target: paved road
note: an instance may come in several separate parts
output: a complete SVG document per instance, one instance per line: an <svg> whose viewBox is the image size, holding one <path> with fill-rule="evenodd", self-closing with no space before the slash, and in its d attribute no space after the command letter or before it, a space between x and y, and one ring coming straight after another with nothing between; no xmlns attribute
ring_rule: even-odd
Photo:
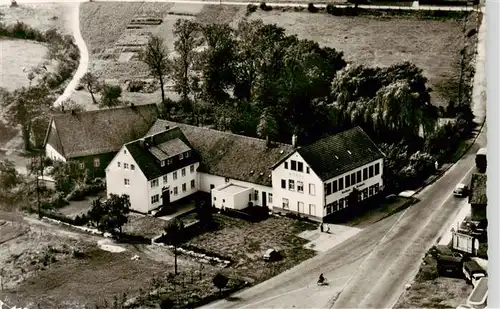
<svg viewBox="0 0 500 309"><path fill-rule="evenodd" d="M280 275L247 290L235 294L231 301L224 300L209 304L204 308L331 308L391 308L400 296L406 283L410 282L416 273L425 252L447 228L466 200L456 198L450 194L458 182L469 180L473 171L475 152L486 144L485 127L468 153L441 178L432 186L426 188L416 196L421 200L402 213L383 220L367 228L338 246ZM329 286L317 287L316 282L319 273L323 273L330 282Z"/></svg>

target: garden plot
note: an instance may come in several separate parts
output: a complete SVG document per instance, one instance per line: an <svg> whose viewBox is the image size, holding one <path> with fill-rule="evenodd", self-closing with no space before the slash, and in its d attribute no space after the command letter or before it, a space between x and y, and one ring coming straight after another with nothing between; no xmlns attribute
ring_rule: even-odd
<svg viewBox="0 0 500 309"><path fill-rule="evenodd" d="M246 6L220 5L207 4L203 8L197 15L196 21L202 24L221 23L219 24L228 23L231 27L236 28L238 24L244 17L246 13Z"/></svg>
<svg viewBox="0 0 500 309"><path fill-rule="evenodd" d="M459 69L457 65L463 45L462 26L460 22L449 20L425 20L412 17L389 17L385 18L365 16L352 17L338 16L317 13L313 16L306 12L285 12L275 11L265 12L260 9L251 15L249 19L262 19L265 23L277 25L286 29L288 34L296 34L299 38L317 41L320 45L332 47L343 52L346 60L359 64L363 64L371 66L388 66L403 61L409 61L423 69L425 75L429 80L429 84L434 90L431 94L434 105L447 105L447 100L439 89L443 84L447 84L459 74Z"/></svg>
<svg viewBox="0 0 500 309"><path fill-rule="evenodd" d="M204 4L191 4L175 3L171 9L168 13L163 19L163 23L155 29L154 34L164 39L164 41L169 52L173 53L172 52L174 48L175 37L173 33L175 23L179 19L185 19L194 20L199 13L203 10Z"/></svg>
<svg viewBox="0 0 500 309"><path fill-rule="evenodd" d="M261 222L255 223L222 215L214 215L215 221L219 224L219 228L215 231L202 234L194 237L186 244L233 259L233 263L228 270L250 282L260 282L297 265L301 262L314 256L316 252L303 247L308 241L297 236L302 231L317 229L317 224L299 221L287 218L273 216ZM284 260L274 263L266 263L262 258L264 252L271 248L278 249L284 256Z"/></svg>

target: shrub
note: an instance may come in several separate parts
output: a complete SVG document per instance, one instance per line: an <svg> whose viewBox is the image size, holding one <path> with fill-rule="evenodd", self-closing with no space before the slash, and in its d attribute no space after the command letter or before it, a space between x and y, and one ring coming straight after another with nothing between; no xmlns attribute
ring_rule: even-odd
<svg viewBox="0 0 500 309"><path fill-rule="evenodd" d="M260 9L264 11L271 11L272 9L272 7L270 6L266 6L268 5L264 2L263 2L261 3L260 4Z"/></svg>
<svg viewBox="0 0 500 309"><path fill-rule="evenodd" d="M318 8L315 7L313 3L309 3L308 6L308 11L312 13L314 13L318 12Z"/></svg>
<svg viewBox="0 0 500 309"><path fill-rule="evenodd" d="M252 13L256 12L257 8L257 6L253 4L249 4L247 5L246 14L247 16L251 14Z"/></svg>

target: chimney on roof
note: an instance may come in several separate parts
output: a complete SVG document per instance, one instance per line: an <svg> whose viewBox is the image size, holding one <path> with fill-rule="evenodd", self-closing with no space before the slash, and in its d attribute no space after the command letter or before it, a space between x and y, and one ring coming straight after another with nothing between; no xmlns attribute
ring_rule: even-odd
<svg viewBox="0 0 500 309"><path fill-rule="evenodd" d="M143 138L142 137L139 141L139 143L142 148L144 148L145 144L145 139Z"/></svg>
<svg viewBox="0 0 500 309"><path fill-rule="evenodd" d="M292 147L295 148L297 147L297 136L298 135L294 134L292 136Z"/></svg>

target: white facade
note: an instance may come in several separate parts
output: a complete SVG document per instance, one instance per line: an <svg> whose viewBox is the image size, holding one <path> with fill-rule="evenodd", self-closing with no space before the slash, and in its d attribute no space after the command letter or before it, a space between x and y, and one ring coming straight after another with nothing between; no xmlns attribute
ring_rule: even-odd
<svg viewBox="0 0 500 309"><path fill-rule="evenodd" d="M148 203L149 199L148 193L148 183L146 178L131 155L128 152L123 146L117 154L106 168L106 183L107 195L114 194L120 195L125 194L129 195L131 205L131 209L145 213L149 211L149 207Z"/></svg>
<svg viewBox="0 0 500 309"><path fill-rule="evenodd" d="M66 159L56 150L49 144L46 144L45 149L45 156L53 160L57 160L59 161L66 162Z"/></svg>
<svg viewBox="0 0 500 309"><path fill-rule="evenodd" d="M231 183L238 186L245 187L253 189L251 202L255 205L260 206L265 206L271 208L276 202L273 192L273 188L271 187L256 184L237 180L214 175L209 174L205 173L199 173L200 185L199 189L204 192L211 193L213 189ZM266 197L264 202L263 197Z"/></svg>
<svg viewBox="0 0 500 309"><path fill-rule="evenodd" d="M146 203L149 203L149 207L148 211L159 207L163 204L162 195L163 191L167 188L170 192L170 202L174 202L198 191L199 186L197 176L197 170L200 163L195 163L164 175L148 182L147 190L148 194L148 199ZM158 199L154 196L158 195Z"/></svg>
<svg viewBox="0 0 500 309"><path fill-rule="evenodd" d="M212 189L211 194L212 206L219 209L223 208L227 208L240 210L246 208L251 200L253 193L253 189L248 187L239 186L232 183L230 183L217 188Z"/></svg>
<svg viewBox="0 0 500 309"><path fill-rule="evenodd" d="M354 187L360 191L360 201L379 193L383 186L382 174L383 168L383 159L380 159L323 182L302 157L299 153L295 152L272 170L272 187L204 173L198 171L199 163L192 164L152 180L148 181L124 146L106 168L106 180L108 197L110 193L119 194L129 194L132 209L143 213L147 213L163 205L162 197L165 190L169 190L169 201L174 202L195 193L199 190L211 194L211 205L217 208L223 208L244 209L250 204L266 207L270 209L294 212L314 218L319 219L348 207L347 199Z"/></svg>
<svg viewBox="0 0 500 309"><path fill-rule="evenodd" d="M272 182L275 199L275 207L284 209L284 210L297 212L317 217L323 217L322 211L324 204L323 183L320 179L297 151L288 158L274 169L272 173ZM292 167L292 161L295 162Z"/></svg>
<svg viewBox="0 0 500 309"><path fill-rule="evenodd" d="M382 175L383 173L383 159L379 159L343 174L335 177L325 182L325 205L331 205L331 209L325 208L323 216L325 216L347 207L345 204L347 198L355 187L360 193L359 200L363 200L377 194L382 189L383 185ZM331 185L331 190L326 187Z"/></svg>
<svg viewBox="0 0 500 309"><path fill-rule="evenodd" d="M164 189L170 190L170 203L197 192L199 186L197 178L197 173L198 163L193 164L148 181L133 158L128 152L125 147L122 147L116 156L115 156L106 169L106 177L107 195L114 194L126 194L130 196L131 209L142 213L146 213L161 206L163 202L162 197Z"/></svg>

